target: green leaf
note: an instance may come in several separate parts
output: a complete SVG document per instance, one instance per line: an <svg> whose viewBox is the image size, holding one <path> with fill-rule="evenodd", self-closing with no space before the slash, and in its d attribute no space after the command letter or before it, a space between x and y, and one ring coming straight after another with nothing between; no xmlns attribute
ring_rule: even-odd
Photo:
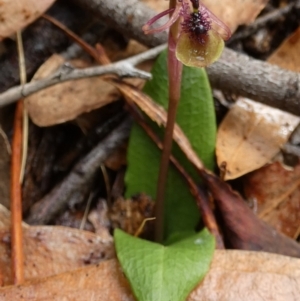
<svg viewBox="0 0 300 301"><path fill-rule="evenodd" d="M196 68L184 67L183 71L181 91L181 96L177 116L177 122L188 137L194 149L207 167L211 169L214 167L214 151L216 135L216 125L213 101L209 84L205 70ZM140 192L144 192L154 198L156 194L156 189L161 153L157 147L138 125L135 125L132 130L128 150L128 167L125 180L127 188L125 196L129 197ZM199 220L199 213L194 200L184 180L174 167L170 165L166 192L165 205L165 238L175 232L193 231ZM152 71L153 79L145 85L144 92L150 96L159 104L166 108L168 104L168 85L166 52L160 55L155 64ZM174 145L173 152L184 167L194 177L195 181L199 181L191 165L176 145Z"/></svg>
<svg viewBox="0 0 300 301"><path fill-rule="evenodd" d="M140 301L184 301L193 288L203 279L208 270L213 255L215 244L214 237L208 233L206 229L199 233L171 245L165 246L138 238L129 235L122 231L117 229L114 234L117 255L126 276L130 283L136 298Z"/></svg>

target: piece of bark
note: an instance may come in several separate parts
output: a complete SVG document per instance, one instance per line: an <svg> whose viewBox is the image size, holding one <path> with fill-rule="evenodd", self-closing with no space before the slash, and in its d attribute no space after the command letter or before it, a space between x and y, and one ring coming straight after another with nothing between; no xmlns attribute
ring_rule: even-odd
<svg viewBox="0 0 300 301"><path fill-rule="evenodd" d="M68 176L42 199L32 207L26 220L30 224L45 224L51 221L52 218L63 210L67 205L69 198L84 186L92 180L100 164L107 158L110 153L123 143L128 138L132 121L126 119L114 130L91 151L80 161L76 164Z"/></svg>
<svg viewBox="0 0 300 301"><path fill-rule="evenodd" d="M225 47L222 57L214 64L207 68L208 76L213 87L231 93L237 94L295 114L300 114L300 74L284 70L268 63L253 59L245 55L237 53ZM152 35L145 35L142 30L142 26L157 13L144 4L135 0L122 1L116 0L102 1L104 0L73 0L73 2L78 4L94 13L95 16L102 18L117 30L149 46L153 46L167 42L167 33L163 33Z"/></svg>
<svg viewBox="0 0 300 301"><path fill-rule="evenodd" d="M229 185L214 175L203 172L201 174L205 182L208 186L215 200L217 206L221 213L221 216L225 225L224 232L231 248L246 250L261 251L280 254L295 257L300 257L300 244L284 235L278 232L273 228L261 220L254 214L243 200L240 195L232 190Z"/></svg>
<svg viewBox="0 0 300 301"><path fill-rule="evenodd" d="M26 63L26 72L28 77L30 78L40 65L52 54L62 51L71 41L62 31L46 20L42 19L39 19L22 32L24 48L24 55ZM90 16L75 5L68 4L63 1L57 1L48 11L47 13L64 24L70 29L76 32L78 32L90 22ZM7 52L0 58L0 93L15 85L19 84L19 71L17 47L15 43L8 43L7 48Z"/></svg>

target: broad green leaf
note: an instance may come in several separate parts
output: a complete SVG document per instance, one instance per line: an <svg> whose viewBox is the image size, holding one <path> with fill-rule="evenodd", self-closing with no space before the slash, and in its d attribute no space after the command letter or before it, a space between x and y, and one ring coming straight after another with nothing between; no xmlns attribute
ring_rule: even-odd
<svg viewBox="0 0 300 301"><path fill-rule="evenodd" d="M204 69L184 67L183 71L181 91L181 96L177 116L177 121L189 139L193 147L208 168L212 169L214 166L214 151L216 135L216 125L213 101L208 80ZM132 130L128 150L128 167L126 175L126 195L129 197L140 192L144 192L154 198L156 194L156 189L161 153L156 146L138 125L135 125ZM197 207L184 180L174 167L170 166L167 185L165 204L165 238L174 232L182 232L194 230L195 227L199 220L199 215ZM166 53L162 53L157 60L152 71L153 79L145 85L144 92L150 96L159 104L166 108L168 103L168 90L167 67ZM193 169L188 161L176 145L174 147L174 153L181 163L194 177L198 181Z"/></svg>
<svg viewBox="0 0 300 301"><path fill-rule="evenodd" d="M184 301L193 288L202 280L209 269L209 265L212 259L215 245L214 237L208 233L206 229L199 233L171 245L165 246L138 238L129 235L122 231L117 229L114 234L117 254L119 261L136 297L140 301Z"/></svg>

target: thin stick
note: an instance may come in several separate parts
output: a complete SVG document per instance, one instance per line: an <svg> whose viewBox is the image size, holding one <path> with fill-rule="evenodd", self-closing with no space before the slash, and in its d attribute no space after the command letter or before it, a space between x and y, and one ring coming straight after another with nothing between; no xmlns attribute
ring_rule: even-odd
<svg viewBox="0 0 300 301"><path fill-rule="evenodd" d="M12 241L11 239L12 249L11 258L12 264L12 271L14 282L14 284L21 284L24 280L24 263L23 244L22 221L22 188L21 190L22 175L25 168L26 156L26 150L24 154L23 150L27 148L27 137L21 132L26 129L26 121L28 122L27 117L24 118L24 111L23 98L18 103L16 108L14 126L14 133L12 145L11 179L11 231ZM26 76L24 54L21 32L17 31L17 39L20 71L21 85L25 84L26 80Z"/></svg>
<svg viewBox="0 0 300 301"><path fill-rule="evenodd" d="M74 41L78 44L89 54L97 61L98 61L98 55L96 50L90 45L72 31L67 27L59 21L52 17L48 15L45 14L41 16L56 26L60 29Z"/></svg>
<svg viewBox="0 0 300 301"><path fill-rule="evenodd" d="M169 99L167 121L164 138L163 147L158 178L157 186L155 210L156 221L155 222L155 241L161 243L164 238L164 202L167 180L169 160L171 154L173 138L173 133L178 105L180 98L181 82L182 64L176 59L175 52L175 46L178 27L178 20L172 26L170 30L168 44L168 65L169 87ZM176 0L170 0L170 9L176 7Z"/></svg>
<svg viewBox="0 0 300 301"><path fill-rule="evenodd" d="M20 175L21 169L22 143L22 126L23 106L23 102L24 101L20 100L17 105L15 114L14 127L14 134L12 144L11 176L11 188L10 186L11 194L11 238L12 236L11 242L12 250L11 254L12 260L12 272L13 276L14 284L21 284L24 280L24 276L23 267L24 263L23 252L22 225L22 216L21 193Z"/></svg>

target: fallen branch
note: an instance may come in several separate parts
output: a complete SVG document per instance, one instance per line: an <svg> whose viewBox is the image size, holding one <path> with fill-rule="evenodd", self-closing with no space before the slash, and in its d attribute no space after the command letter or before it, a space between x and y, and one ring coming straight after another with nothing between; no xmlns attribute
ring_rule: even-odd
<svg viewBox="0 0 300 301"><path fill-rule="evenodd" d="M23 98L43 89L62 82L84 78L110 74L115 74L121 77L137 77L145 79L150 79L152 75L134 67L140 63L155 57L167 46L162 45L145 52L109 65L92 67L81 69L77 69L67 64L63 65L59 70L47 78L29 83L22 86L14 87L1 94L0 95L0 107L7 105L21 98Z"/></svg>
<svg viewBox="0 0 300 301"><path fill-rule="evenodd" d="M253 59L245 55L237 53L227 48L223 52L222 58L207 69L212 86L227 92L238 94L277 108L299 115L300 113L300 77L298 73L292 72L279 68L268 63ZM167 39L167 33L162 33L155 35L145 35L142 30L142 26L152 17L156 14L153 10L139 1L133 0L120 1L118 0L73 0L73 2L78 4L94 13L97 17L102 19L119 31L147 45L152 46L164 43Z"/></svg>

